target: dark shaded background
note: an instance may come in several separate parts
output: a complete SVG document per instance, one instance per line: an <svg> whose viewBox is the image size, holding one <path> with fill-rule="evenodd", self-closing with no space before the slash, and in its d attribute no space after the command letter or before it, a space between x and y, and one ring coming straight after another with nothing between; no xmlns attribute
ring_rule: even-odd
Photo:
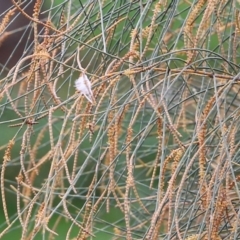
<svg viewBox="0 0 240 240"><path fill-rule="evenodd" d="M31 44L33 39L32 29L30 23L30 21L17 10L9 23L6 31L10 31L18 29L27 26L27 28L17 32L9 35L3 42L0 47L0 59L1 69L6 67L9 68L13 67L16 63L21 57L25 49L27 50ZM0 20L1 22L7 10L14 7L11 0L0 0ZM27 3L22 4L21 7L25 9L26 12L30 15L32 15L34 5L34 1L27 1ZM0 33L2 37L4 33Z"/></svg>

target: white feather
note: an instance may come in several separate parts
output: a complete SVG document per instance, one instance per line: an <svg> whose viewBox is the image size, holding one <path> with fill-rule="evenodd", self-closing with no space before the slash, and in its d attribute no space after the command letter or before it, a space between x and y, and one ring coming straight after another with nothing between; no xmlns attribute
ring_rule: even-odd
<svg viewBox="0 0 240 240"><path fill-rule="evenodd" d="M75 86L78 91L84 95L87 99L87 100L93 104L94 102L94 98L91 88L91 83L86 74L84 72L75 82Z"/></svg>

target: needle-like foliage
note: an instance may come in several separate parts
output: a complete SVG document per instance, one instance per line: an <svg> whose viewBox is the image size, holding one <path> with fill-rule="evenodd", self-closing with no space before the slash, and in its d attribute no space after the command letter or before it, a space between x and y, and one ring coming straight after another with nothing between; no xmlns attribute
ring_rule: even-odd
<svg viewBox="0 0 240 240"><path fill-rule="evenodd" d="M17 239L148 239L174 239L203 240L240 239L239 214L240 192L238 188L240 177L240 160L239 143L240 137L239 64L240 18L238 0L200 0L196 1L178 0L174 1L158 0L120 0L116 1L90 0L49 1L45 0L12 1L12 6L0 14L0 50L9 38L21 30L22 37L28 33L28 41L23 44L24 48L15 65L9 68L7 63L14 57L17 46L13 48L11 54L0 66L0 103L1 197L3 218L0 224L0 239L17 230L19 235ZM8 30L19 15L29 20L29 24L18 29ZM27 4L33 4L32 12L26 11Z"/></svg>

